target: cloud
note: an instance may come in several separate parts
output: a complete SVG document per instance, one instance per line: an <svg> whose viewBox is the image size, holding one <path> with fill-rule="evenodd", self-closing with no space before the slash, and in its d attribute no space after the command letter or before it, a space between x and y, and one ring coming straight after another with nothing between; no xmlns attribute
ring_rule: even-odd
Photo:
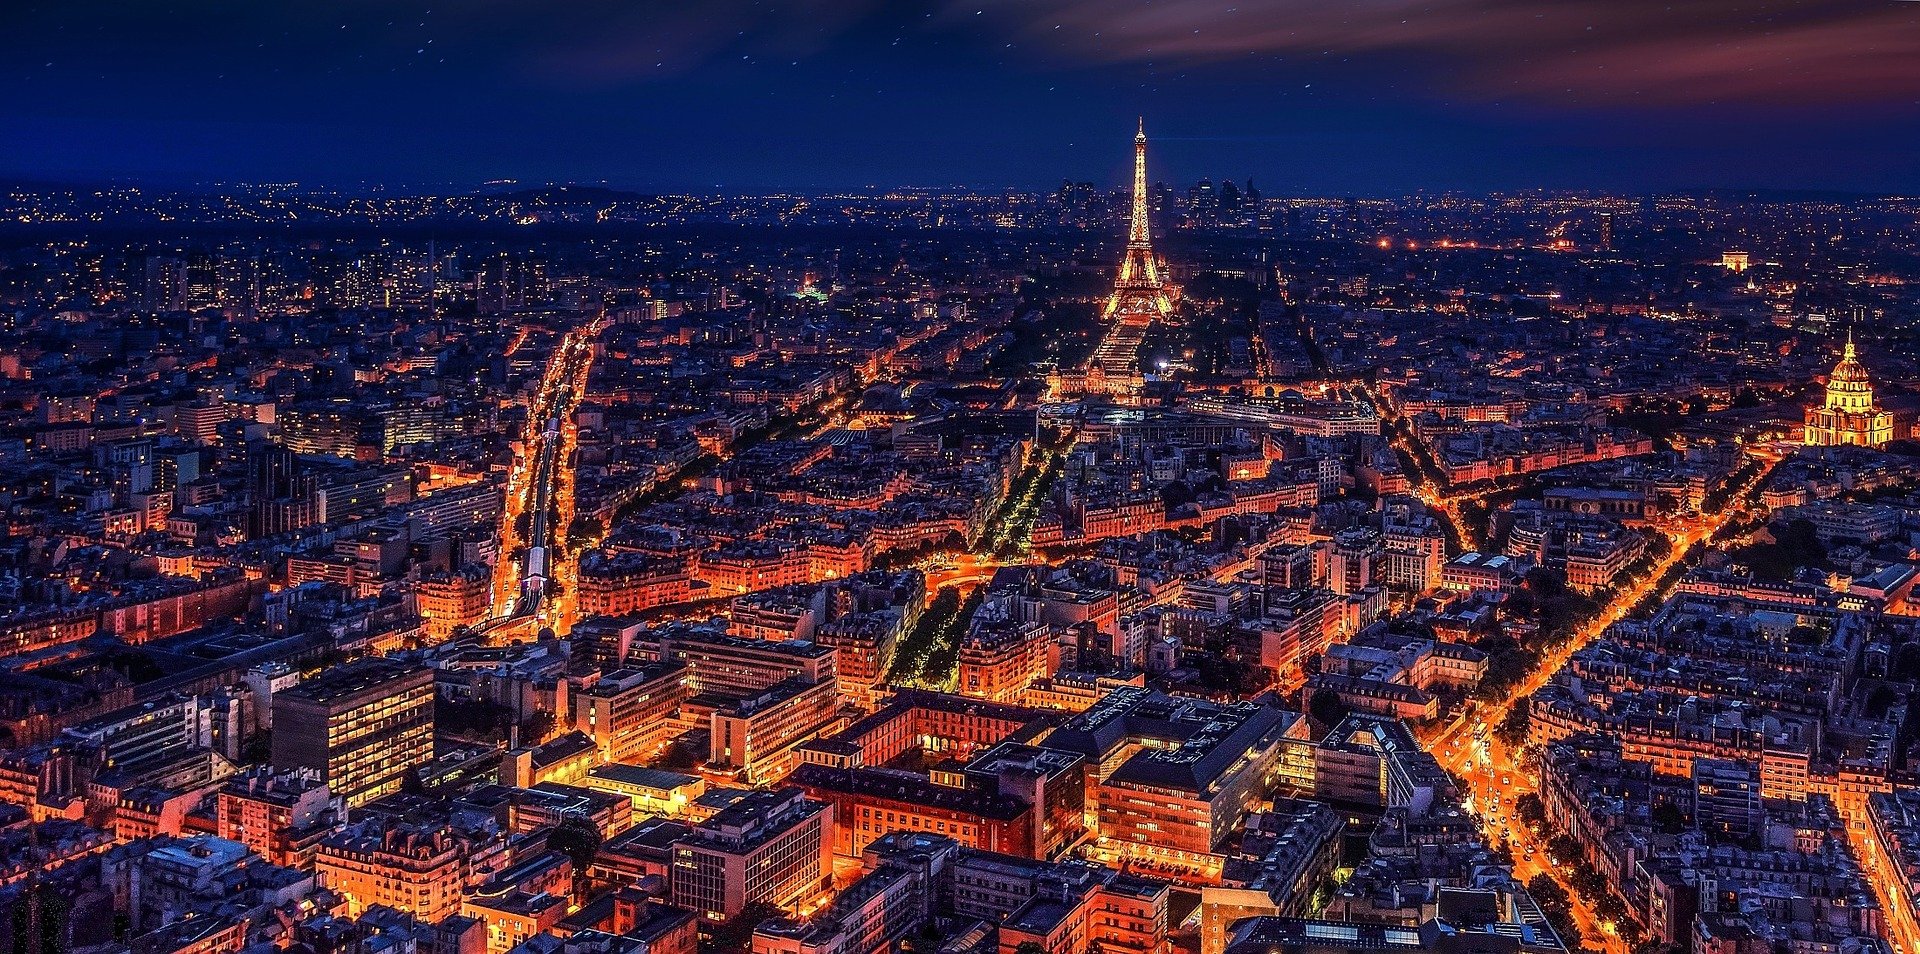
<svg viewBox="0 0 1920 954"><path fill-rule="evenodd" d="M1090 63L1188 65L1274 57L1410 57L1431 72L1429 79L1449 94L1553 103L1676 105L1705 103L1818 104L1849 102L1911 102L1920 96L1920 4L1898 0L1679 0L1663 4L1652 0L947 0L946 23L987 18L1045 55Z"/></svg>
<svg viewBox="0 0 1920 954"><path fill-rule="evenodd" d="M983 68L1005 62L1066 71L1102 66L1178 68L1211 64L1283 68L1381 70L1402 86L1417 80L1439 98L1586 106L1913 104L1920 101L1920 2L1909 0L318 0L304 4L263 4L238 0L178 0L164 5L70 0L30 5L0 35L0 52L19 62L71 62L112 72L143 65L165 72L186 61L223 72L386 68L398 63L486 64L503 75L562 86L615 86L696 71L731 59L859 53L875 33L976 43Z"/></svg>

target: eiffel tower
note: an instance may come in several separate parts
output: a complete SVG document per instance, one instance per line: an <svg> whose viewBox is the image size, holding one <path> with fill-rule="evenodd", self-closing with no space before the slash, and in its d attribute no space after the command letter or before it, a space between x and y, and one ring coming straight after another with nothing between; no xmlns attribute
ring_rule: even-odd
<svg viewBox="0 0 1920 954"><path fill-rule="evenodd" d="M1160 274L1160 266L1152 250L1148 213L1148 190L1146 168L1147 139L1142 118L1134 143L1135 159L1132 209L1127 249L1119 270L1114 291L1103 312L1107 316L1144 323L1170 315L1172 307L1167 287Z"/></svg>

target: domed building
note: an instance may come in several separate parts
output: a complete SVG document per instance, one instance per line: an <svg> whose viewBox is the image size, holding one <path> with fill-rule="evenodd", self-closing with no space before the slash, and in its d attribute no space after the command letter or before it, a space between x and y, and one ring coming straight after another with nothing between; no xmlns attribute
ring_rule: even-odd
<svg viewBox="0 0 1920 954"><path fill-rule="evenodd" d="M1858 360L1850 332L1842 358L1827 380L1824 407L1809 408L1805 420L1804 444L1812 446L1852 445L1878 447L1893 438L1893 419L1891 414L1878 405L1865 368Z"/></svg>

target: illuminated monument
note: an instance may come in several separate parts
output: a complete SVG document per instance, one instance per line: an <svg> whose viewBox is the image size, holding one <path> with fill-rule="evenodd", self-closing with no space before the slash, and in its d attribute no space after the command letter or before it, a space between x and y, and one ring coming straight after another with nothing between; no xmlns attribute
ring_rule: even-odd
<svg viewBox="0 0 1920 954"><path fill-rule="evenodd" d="M1110 325L1081 375L1063 375L1066 390L1073 393L1099 393L1122 399L1137 397L1144 383L1138 357L1147 329L1155 322L1171 316L1176 289L1163 278L1163 265L1153 253L1150 234L1146 164L1146 139L1143 119L1135 141L1133 198L1128 241L1112 292L1102 313Z"/></svg>
<svg viewBox="0 0 1920 954"><path fill-rule="evenodd" d="M1172 311L1168 289L1162 278L1160 265L1152 250L1149 221L1146 164L1147 140L1142 119L1135 141L1133 196L1127 249L1118 274L1114 291L1105 308L1107 317L1136 318L1147 322L1165 317Z"/></svg>
<svg viewBox="0 0 1920 954"><path fill-rule="evenodd" d="M1812 446L1857 445L1873 447L1882 445L1893 439L1892 415L1876 404L1874 392L1866 371L1857 358L1850 332L1842 358L1827 380L1824 406L1809 408L1805 420L1804 444Z"/></svg>

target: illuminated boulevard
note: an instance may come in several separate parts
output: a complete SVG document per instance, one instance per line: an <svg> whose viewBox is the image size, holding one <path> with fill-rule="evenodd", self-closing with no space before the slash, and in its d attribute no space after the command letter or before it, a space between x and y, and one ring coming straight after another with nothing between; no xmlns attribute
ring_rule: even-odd
<svg viewBox="0 0 1920 954"><path fill-rule="evenodd" d="M15 5L0 215L0 954L1920 954L1920 0L1562 4L1025 0L992 4L804 2L374 4L72 3Z"/></svg>
<svg viewBox="0 0 1920 954"><path fill-rule="evenodd" d="M484 628L497 638L520 632L521 628L547 626L563 632L570 626L574 604L575 564L562 537L572 518L574 473L571 464L578 433L571 415L584 393L591 364L592 343L604 328L604 320L596 320L569 331L555 349L529 404L525 429L510 477L499 529L501 559L496 564L492 592L493 620ZM523 516L528 532L520 536Z"/></svg>
<svg viewBox="0 0 1920 954"><path fill-rule="evenodd" d="M1716 513L1700 515L1667 532L1672 547L1644 577L1617 591L1601 609L1566 640L1542 655L1537 666L1499 704L1467 703L1456 717L1434 731L1423 733L1423 743L1440 764L1468 787L1468 807L1477 814L1489 844L1507 844L1514 857L1514 876L1523 883L1543 872L1567 891L1575 924L1587 945L1615 954L1625 954L1627 948L1614 923L1600 919L1589 901L1573 890L1570 875L1581 859L1549 859L1546 845L1553 833L1533 831L1517 817L1513 807L1520 796L1539 790L1533 763L1521 752L1495 738L1489 728L1499 726L1517 702L1539 690L1577 653L1650 596L1664 598L1678 576L1669 572L1688 557L1689 550L1728 523L1763 485L1767 469L1762 467L1729 495L1728 502ZM1475 494L1446 495L1425 484L1419 489L1422 499L1452 515L1457 503Z"/></svg>

